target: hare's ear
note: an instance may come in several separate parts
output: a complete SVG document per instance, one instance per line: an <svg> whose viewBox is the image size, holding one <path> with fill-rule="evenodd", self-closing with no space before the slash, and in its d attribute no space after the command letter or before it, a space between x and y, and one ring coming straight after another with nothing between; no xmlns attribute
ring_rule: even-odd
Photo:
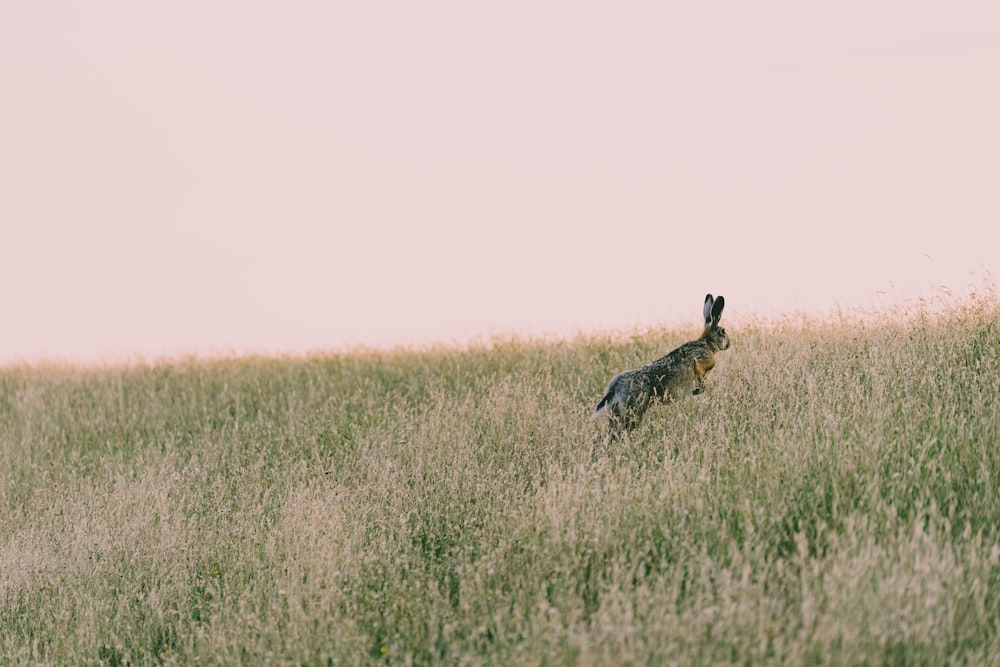
<svg viewBox="0 0 1000 667"><path fill-rule="evenodd" d="M703 310L703 314L705 322L706 327L710 326L712 322L712 311L714 300L712 294L707 294L705 300Z"/></svg>
<svg viewBox="0 0 1000 667"><path fill-rule="evenodd" d="M715 327L719 324L725 303L724 297L720 295L715 301L711 309L711 326Z"/></svg>

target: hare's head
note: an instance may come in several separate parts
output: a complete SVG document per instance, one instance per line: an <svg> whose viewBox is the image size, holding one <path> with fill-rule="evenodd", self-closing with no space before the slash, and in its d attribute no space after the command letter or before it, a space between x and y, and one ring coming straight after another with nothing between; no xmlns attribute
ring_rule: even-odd
<svg viewBox="0 0 1000 667"><path fill-rule="evenodd" d="M724 350L728 348L730 344L729 339L724 329L718 325L719 323L725 303L724 297L720 295L718 298L713 298L712 294L707 294L705 301L703 311L705 322L705 328L701 338L707 341L714 347L719 350Z"/></svg>

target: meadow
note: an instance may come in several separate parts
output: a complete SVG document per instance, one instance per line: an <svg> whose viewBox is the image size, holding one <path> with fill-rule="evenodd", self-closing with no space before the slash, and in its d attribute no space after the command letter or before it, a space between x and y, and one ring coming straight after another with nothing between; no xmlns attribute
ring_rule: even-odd
<svg viewBox="0 0 1000 667"><path fill-rule="evenodd" d="M732 340L701 395L652 409L632 437L609 443L590 413L612 374L651 361L699 332L692 327L586 336L564 341L508 340L466 349L372 351L293 358L241 358L95 367L9 366L0 372L0 665L350 665L367 664L576 665L997 665L1000 661L1000 307L991 294L964 299L932 314L915 305L892 313L847 313L725 323Z"/></svg>

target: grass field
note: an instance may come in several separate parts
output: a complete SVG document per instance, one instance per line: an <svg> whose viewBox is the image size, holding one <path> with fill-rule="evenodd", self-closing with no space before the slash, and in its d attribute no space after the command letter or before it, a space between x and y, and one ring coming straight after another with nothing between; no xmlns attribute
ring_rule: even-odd
<svg viewBox="0 0 1000 667"><path fill-rule="evenodd" d="M589 414L613 373L650 361L696 333L693 328L540 343L513 341L476 349L379 352L297 359L242 359L103 368L13 367L0 370L0 664L216 664L337 665L370 664L736 664L995 665L1000 663L1000 309L996 295L971 298L932 318L915 307L885 316L845 315L726 324L732 341L701 395L649 411L641 428L625 441L607 443Z"/></svg>

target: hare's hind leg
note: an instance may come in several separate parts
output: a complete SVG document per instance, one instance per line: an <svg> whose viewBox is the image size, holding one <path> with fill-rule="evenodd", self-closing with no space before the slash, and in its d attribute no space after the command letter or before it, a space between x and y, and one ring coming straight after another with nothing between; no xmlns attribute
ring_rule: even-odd
<svg viewBox="0 0 1000 667"><path fill-rule="evenodd" d="M631 431L635 428L635 423L633 418L627 414L612 414L608 422L608 435L611 440L615 440Z"/></svg>
<svg viewBox="0 0 1000 667"><path fill-rule="evenodd" d="M613 441L637 428L642 418L644 411L644 407L638 411L626 401L613 403L609 411L609 418L607 424L607 434L609 439Z"/></svg>
<svg viewBox="0 0 1000 667"><path fill-rule="evenodd" d="M620 412L616 415L618 419L618 427L621 432L631 432L638 428L651 402L651 396L648 392L644 391L636 395L630 395L629 398L621 408Z"/></svg>
<svg viewBox="0 0 1000 667"><path fill-rule="evenodd" d="M595 412L595 416L606 412L609 416L608 425L609 436L614 439L637 428L650 404L652 398L651 391L641 380L637 380L632 372L626 372L612 379L604 396L599 403Z"/></svg>

